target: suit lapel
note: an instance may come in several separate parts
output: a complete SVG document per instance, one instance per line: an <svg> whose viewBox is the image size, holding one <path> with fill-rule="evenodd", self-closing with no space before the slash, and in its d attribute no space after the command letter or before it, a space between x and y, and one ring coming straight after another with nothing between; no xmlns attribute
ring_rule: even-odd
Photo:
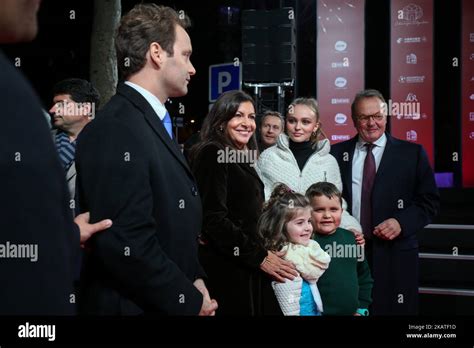
<svg viewBox="0 0 474 348"><path fill-rule="evenodd" d="M384 173L390 168L390 164L393 163L394 155L393 146L394 146L392 137L390 135L386 134L387 140L386 144L381 160L379 167L377 171L374 183L374 192L379 185L380 185L380 181L384 178Z"/></svg>
<svg viewBox="0 0 474 348"><path fill-rule="evenodd" d="M143 112L145 119L155 133L166 147L191 175L193 175L184 157L175 141L171 139L165 128L151 106L142 95L132 88L124 84L120 84L117 89L117 93L122 95L130 101Z"/></svg>

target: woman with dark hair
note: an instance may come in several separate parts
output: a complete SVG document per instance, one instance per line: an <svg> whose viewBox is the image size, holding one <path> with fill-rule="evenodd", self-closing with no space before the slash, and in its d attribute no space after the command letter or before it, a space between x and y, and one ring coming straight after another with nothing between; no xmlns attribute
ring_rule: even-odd
<svg viewBox="0 0 474 348"><path fill-rule="evenodd" d="M203 204L203 216L204 220L199 253L201 263L207 274L209 291L219 304L219 309L215 315L245 315L282 314L271 287L271 278L283 282L285 278L292 279L297 275L294 265L282 259L279 254L265 250L258 239L257 232L257 223L261 212L264 199L263 186L254 168L258 155L257 144L255 138L255 109L253 99L247 94L241 91L230 91L221 95L211 109L202 126L200 142L191 149L191 165L197 181Z"/></svg>

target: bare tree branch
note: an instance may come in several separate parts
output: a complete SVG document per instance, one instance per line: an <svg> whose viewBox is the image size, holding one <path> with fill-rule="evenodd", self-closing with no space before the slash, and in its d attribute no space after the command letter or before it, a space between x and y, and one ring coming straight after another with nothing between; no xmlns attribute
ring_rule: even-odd
<svg viewBox="0 0 474 348"><path fill-rule="evenodd" d="M117 68L117 61L114 46L114 40L115 30L121 18L121 0L94 0L94 16L91 41L90 74L91 81L99 91L101 95L101 105L103 106L114 95L118 79Z"/></svg>

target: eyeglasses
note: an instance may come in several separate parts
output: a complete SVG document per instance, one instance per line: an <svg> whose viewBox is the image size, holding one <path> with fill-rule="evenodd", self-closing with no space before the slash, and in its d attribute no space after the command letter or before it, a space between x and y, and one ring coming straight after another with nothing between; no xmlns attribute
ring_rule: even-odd
<svg viewBox="0 0 474 348"><path fill-rule="evenodd" d="M363 124L364 124L368 123L369 119L373 119L375 122L379 122L383 120L385 116L380 114L375 114L377 115L369 115L361 116L357 117L358 121Z"/></svg>

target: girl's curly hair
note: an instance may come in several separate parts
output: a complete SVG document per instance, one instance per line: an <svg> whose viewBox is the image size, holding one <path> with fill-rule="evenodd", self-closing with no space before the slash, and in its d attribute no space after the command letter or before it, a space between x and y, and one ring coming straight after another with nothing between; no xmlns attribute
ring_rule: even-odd
<svg viewBox="0 0 474 348"><path fill-rule="evenodd" d="M278 251L289 242L288 234L286 228L287 223L292 220L299 210L310 208L310 204L304 195L297 193L292 190L285 184L277 184L272 193L268 202L264 205L263 212L259 219L257 229L264 248L271 251Z"/></svg>

